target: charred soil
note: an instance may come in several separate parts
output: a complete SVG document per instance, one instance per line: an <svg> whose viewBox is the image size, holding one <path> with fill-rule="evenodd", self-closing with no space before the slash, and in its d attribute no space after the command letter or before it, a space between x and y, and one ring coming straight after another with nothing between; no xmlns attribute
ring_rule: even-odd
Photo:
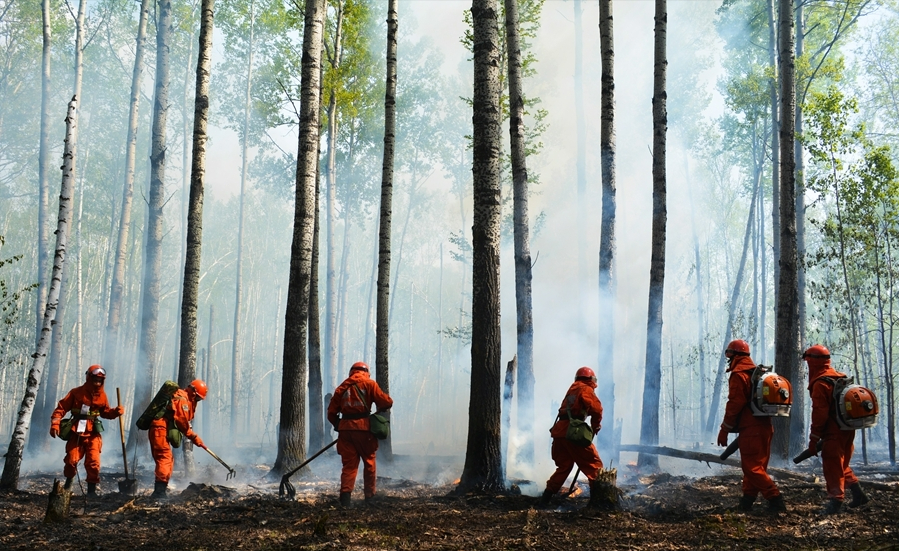
<svg viewBox="0 0 899 551"><path fill-rule="evenodd" d="M47 524L43 522L53 477L33 474L21 480L21 491L0 493L0 549L7 550L231 550L330 549L353 550L388 549L432 550L505 549L781 549L899 549L899 491L896 487L897 472L859 474L862 479L882 481L867 489L871 503L830 517L819 514L825 497L820 483L795 479L778 480L790 511L776 516L767 514L764 500L759 499L750 513L736 512L741 478L736 471L695 479L664 474L622 479L623 511L606 513L586 509L586 484L568 498L556 497L549 508L535 509L537 498L521 495L472 495L447 497L453 486L431 486L396 478L379 478L379 500L367 504L355 493L352 508L339 507L335 480L296 477L297 499L279 499L277 482L229 487L195 483L159 502L149 496L152 484L143 483L138 496L126 496L113 491L115 482L104 483L109 493L86 499L77 488L68 521Z"/></svg>

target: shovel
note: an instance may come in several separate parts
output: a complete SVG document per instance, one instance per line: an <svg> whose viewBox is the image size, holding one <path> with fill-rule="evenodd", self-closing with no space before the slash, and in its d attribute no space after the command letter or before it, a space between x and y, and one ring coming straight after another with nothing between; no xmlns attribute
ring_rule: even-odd
<svg viewBox="0 0 899 551"><path fill-rule="evenodd" d="M119 416L120 433L123 452L123 460L125 476L125 480L120 480L118 483L120 493L127 495L135 495L137 488L137 479L129 479L128 472L126 446L125 441L123 416ZM117 386L116 390L117 398L117 405L121 407L121 401L120 390Z"/></svg>
<svg viewBox="0 0 899 551"><path fill-rule="evenodd" d="M236 476L236 471L228 465L211 450L207 447L202 447L215 459L223 466L229 471L227 477L226 475L226 480L230 480L232 478Z"/></svg>
<svg viewBox="0 0 899 551"><path fill-rule="evenodd" d="M334 446L338 441L334 440L298 466L284 475L282 477L279 488L279 496L283 497L286 492L290 499L295 498L296 492L294 486L289 482L289 478L298 471L312 461L318 457L327 450Z"/></svg>

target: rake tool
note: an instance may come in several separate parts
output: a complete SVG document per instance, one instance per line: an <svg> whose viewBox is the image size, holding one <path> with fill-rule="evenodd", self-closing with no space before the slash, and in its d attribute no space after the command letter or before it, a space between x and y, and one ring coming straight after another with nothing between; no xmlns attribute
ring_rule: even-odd
<svg viewBox="0 0 899 551"><path fill-rule="evenodd" d="M127 455L126 448L124 430L124 423L123 416L119 416L120 433L123 452L123 460L125 479L118 482L119 492L126 495L135 495L137 488L137 482L136 478L130 479L128 475ZM117 401L117 405L121 406L120 388L116 388Z"/></svg>
<svg viewBox="0 0 899 551"><path fill-rule="evenodd" d="M310 457L298 466L287 473L283 475L279 487L279 496L283 497L286 493L291 500L297 495L294 486L290 483L289 478L298 471L337 443L336 439Z"/></svg>
<svg viewBox="0 0 899 551"><path fill-rule="evenodd" d="M204 449L215 459L223 466L229 471L226 477L226 480L230 480L231 478L236 477L236 471L227 464L211 450L207 447L203 446L203 450Z"/></svg>
<svg viewBox="0 0 899 551"><path fill-rule="evenodd" d="M565 496L566 497L570 496L575 490L578 476L579 476L580 472L580 467L577 467L576 471L571 484Z"/></svg>

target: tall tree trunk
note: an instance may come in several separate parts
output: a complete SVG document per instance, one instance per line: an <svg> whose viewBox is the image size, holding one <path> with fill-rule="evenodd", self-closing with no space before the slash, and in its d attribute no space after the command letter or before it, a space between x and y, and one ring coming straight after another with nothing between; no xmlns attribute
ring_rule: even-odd
<svg viewBox="0 0 899 551"><path fill-rule="evenodd" d="M43 36L42 57L42 91L40 125L39 165L38 169L39 175L37 266L38 267L37 280L38 285L35 304L35 344L37 345L41 337L45 310L47 302L46 294L49 232L48 224L49 196L50 146L49 142L50 120L51 46L52 38L50 0L42 0L42 32Z"/></svg>
<svg viewBox="0 0 899 551"><path fill-rule="evenodd" d="M300 119L297 161L294 225L291 249L290 272L285 320L282 386L277 458L272 470L274 474L280 474L304 459L306 454L306 395L302 384L307 375L307 338L313 233L314 229L315 187L318 157L322 31L325 9L324 0L307 0L305 5L303 43Z"/></svg>
<svg viewBox="0 0 899 551"><path fill-rule="evenodd" d="M615 291L614 273L616 198L616 146L614 80L614 30L612 0L599 0L600 15L599 24L602 66L601 73L601 112L600 149L602 192L601 229L599 249L598 285L599 289L599 332L597 373L600 381L599 396L604 408L604 430L599 432L598 441L601 450L612 450L612 458L616 458L615 445L615 386L613 368L614 363Z"/></svg>
<svg viewBox="0 0 899 551"><path fill-rule="evenodd" d="M465 463L457 491L461 493L477 487L485 491L501 491L505 485L501 451L500 402L502 380L500 316L500 258L499 253L501 192L500 183L501 128L499 72L500 60L497 4L495 0L472 0L474 69L473 112L473 190L474 208L473 233L471 377L469 408L469 423Z"/></svg>
<svg viewBox="0 0 899 551"><path fill-rule="evenodd" d="M309 423L309 440L311 449L321 449L325 444L326 435L325 424L325 409L323 403L323 383L322 376L321 353L320 310L319 302L320 214L320 171L316 170L315 201L309 303L309 372L308 377ZM316 160L320 161L320 154L316 154ZM280 310L280 288L279 290L279 312Z"/></svg>
<svg viewBox="0 0 899 551"><path fill-rule="evenodd" d="M794 144L795 166L795 197L797 277L797 347L802 351L806 338L806 277L805 262L806 252L805 235L804 160L800 138L804 130L802 105L805 99L804 94L795 102L795 135ZM805 409L805 392L794 393L790 420L793 432L791 448L800 449L804 447ZM804 40L803 2L796 4L796 58L803 56ZM805 370L800 368L802 363L798 361L791 384L800 389L807 387L807 378Z"/></svg>
<svg viewBox="0 0 899 551"><path fill-rule="evenodd" d="M172 9L171 0L158 0L156 71L154 110L152 129L151 171L147 223L145 231L143 278L141 289L141 315L140 338L137 369L139 374L136 378L135 389L133 419L140 415L145 404L149 403L153 395L152 385L155 379L157 355L157 335L159 311L162 239L164 235L163 226L163 209L165 198L166 123L168 111L169 64L172 29Z"/></svg>
<svg viewBox="0 0 899 551"><path fill-rule="evenodd" d="M703 421L706 417L708 403L707 398L707 380L705 330L705 313L703 297L702 262L699 238L696 230L695 213L695 206L692 194L692 181L689 168L689 158L685 150L684 160L688 194L690 205L691 229L694 253L695 287L695 292L697 304L697 344L700 386L700 421L698 425L700 436L704 431Z"/></svg>
<svg viewBox="0 0 899 551"><path fill-rule="evenodd" d="M389 338L391 233L395 138L397 70L397 49L398 13L397 0L388 0L386 63L385 122L379 224L379 234L376 312L376 354L375 363L377 384L385 391L389 393ZM384 457L392 461L392 439L388 438L383 444Z"/></svg>
<svg viewBox="0 0 899 551"><path fill-rule="evenodd" d="M336 216L336 146L338 127L337 89L333 86L329 91L329 101L327 109L327 173L326 230L326 246L327 252L324 347L326 381L329 390L333 390L337 384L336 351L337 347L336 330L336 299L337 292L335 282L336 274L335 263L334 220ZM333 71L339 71L342 57L342 29L344 14L344 0L338 0L333 51L329 53L329 62Z"/></svg>
<svg viewBox="0 0 899 551"><path fill-rule="evenodd" d="M534 456L533 428L534 406L533 340L534 336L532 305L532 266L529 245L528 182L524 120L524 100L521 69L522 62L519 38L519 23L518 0L505 0L505 22L508 68L511 155L512 159L514 248L517 333L518 407L517 412L519 433L522 438L518 451L518 461L525 465L533 464ZM578 18L580 13L580 1L576 0L575 11ZM578 79L576 75L576 94L580 97ZM580 66L579 59L576 63L576 74ZM579 167L582 152L579 145ZM576 22L576 33L581 29ZM581 96L579 110L583 109ZM579 128L578 141L582 137ZM578 116L579 125L583 117ZM579 204L584 203L581 196Z"/></svg>
<svg viewBox="0 0 899 551"><path fill-rule="evenodd" d="M241 171L239 209L238 234L233 330L232 335L231 390L230 419L232 430L237 430L239 374L241 362L240 354L242 300L242 278L244 211L246 196L246 185L248 168L249 138L249 126L252 109L251 99L254 53L254 42L255 22L254 13L255 3L251 1L250 10L249 51L247 65L244 110L244 119L242 127L241 146Z"/></svg>
<svg viewBox="0 0 899 551"><path fill-rule="evenodd" d="M178 381L180 387L185 388L196 377L197 323L197 314L201 258L204 191L210 78L215 0L202 0L195 94L191 178L187 223L187 244L184 265ZM193 470L192 445L184 445L185 467L189 473Z"/></svg>
<svg viewBox="0 0 899 551"><path fill-rule="evenodd" d="M587 217L586 194L586 118L584 114L583 79L583 45L582 10L581 0L574 0L573 4L574 20L574 103L576 131L577 225L578 265L577 279L578 299L578 321L582 326L585 321L585 304L587 276L586 239L586 221ZM508 26L508 1L506 1L506 17ZM511 53L511 45L507 45L507 50Z"/></svg>
<svg viewBox="0 0 899 551"><path fill-rule="evenodd" d="M654 92L652 101L653 109L653 150L652 154L653 204L652 238L647 327L647 335L640 442L644 445L657 445L659 440L659 415L661 376L661 358L666 229L667 217L666 182L666 144L667 122L666 89L667 59L666 49L667 37L667 0L655 0ZM638 463L643 467L654 469L658 467L658 456L640 453Z"/></svg>
<svg viewBox="0 0 899 551"><path fill-rule="evenodd" d="M777 299L775 342L775 362L781 375L792 381L798 380L799 357L797 283L796 199L794 139L795 123L795 77L793 4L792 0L781 0L779 10L780 121L780 176L779 180L780 200L780 255L778 259L779 273L776 295ZM802 417L797 415L788 420L774 418L775 432L772 448L773 457L784 460L803 446L791 446L791 434L803 434Z"/></svg>
<svg viewBox="0 0 899 551"><path fill-rule="evenodd" d="M129 107L128 130L125 147L125 179L123 187L122 203L110 294L110 301L107 319L107 329L104 338L103 363L107 365L118 364L116 353L119 338L122 306L124 301L125 268L131 218L135 169L136 147L138 135L139 104L141 95L141 83L143 71L143 64L150 0L142 0L139 19Z"/></svg>
<svg viewBox="0 0 899 551"><path fill-rule="evenodd" d="M18 412L15 426L5 458L5 462L0 481L0 490L12 490L17 488L27 433L30 426L36 396L39 390L43 371L50 345L53 324L60 296L63 270L67 255L67 242L72 206L72 198L74 190L74 139L76 132L76 99L74 96L68 105L66 120L66 132L64 158L56 235L56 249L41 334L28 376L23 399Z"/></svg>
<svg viewBox="0 0 899 551"><path fill-rule="evenodd" d="M780 71L777 58L778 50L777 23L775 16L775 0L768 0L769 46L769 60L772 75L769 81L769 97L770 101L772 130L771 135L772 183L772 236L774 267L775 295L775 302L777 302L777 288L780 276L780 242L781 238L780 227L781 223L780 198L780 127L780 103L778 75Z"/></svg>

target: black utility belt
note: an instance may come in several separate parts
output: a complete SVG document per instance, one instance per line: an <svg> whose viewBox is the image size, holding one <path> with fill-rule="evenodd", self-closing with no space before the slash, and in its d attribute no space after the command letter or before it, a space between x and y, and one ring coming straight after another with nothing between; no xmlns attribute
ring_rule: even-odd
<svg viewBox="0 0 899 551"><path fill-rule="evenodd" d="M361 414L341 414L341 420L351 420L364 419L369 417L369 413L363 413Z"/></svg>

